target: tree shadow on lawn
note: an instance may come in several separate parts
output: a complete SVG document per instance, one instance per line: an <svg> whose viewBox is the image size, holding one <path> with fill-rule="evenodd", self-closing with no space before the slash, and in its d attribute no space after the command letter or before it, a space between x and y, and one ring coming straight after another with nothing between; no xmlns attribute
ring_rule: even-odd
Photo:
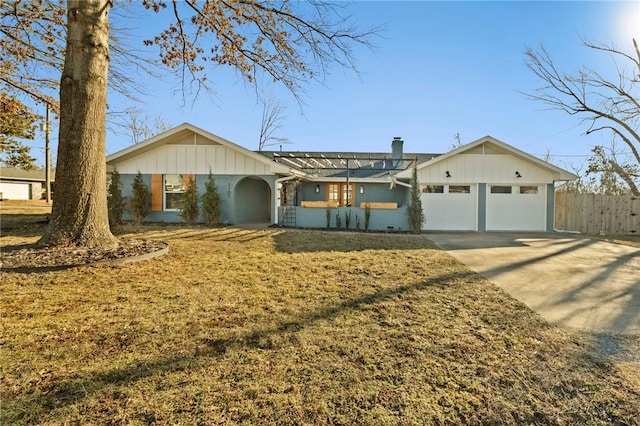
<svg viewBox="0 0 640 426"><path fill-rule="evenodd" d="M435 277L423 282L373 293L314 311L296 320L284 322L275 327L256 329L238 337L223 339L201 339L206 349L197 351L191 354L172 355L150 361L133 361L125 367L104 371L96 371L88 375L78 375L54 384L36 397L25 396L23 401L13 401L17 405L32 406L37 405L44 411L75 403L108 386L117 385L127 385L159 373L171 373L189 368L192 372L197 359L220 358L232 347L236 348L263 349L269 346L267 342L270 337L289 332L296 332L321 320L331 320L342 314L362 309L366 306L387 300L400 295L425 290L432 286L444 287L458 280L477 279L477 275L469 270Z"/></svg>
<svg viewBox="0 0 640 426"><path fill-rule="evenodd" d="M360 297L324 307L300 316L294 320L283 322L276 326L255 329L242 335L220 339L200 339L202 346L188 354L171 355L151 360L136 360L121 368L76 375L53 384L36 396L23 394L11 402L12 406L31 406L35 411L31 414L37 416L48 411L76 403L111 386L126 386L152 376L188 370L191 375L199 368L205 368L206 364L202 364L203 359L221 360L230 349L275 349L270 339L289 333L296 333L321 321L331 321L342 315L357 311L365 311L375 304L413 293L446 288L452 285L471 285L482 279L476 274L468 270L451 272L430 278L422 282L363 295ZM604 362L594 363L585 359L593 360L589 347L584 349L581 359L572 359L577 369L588 363L598 369L597 376L606 376L610 370L610 365ZM541 320L529 324L532 336L552 327ZM557 389L559 393L574 393L573 383L565 383L568 389ZM9 418L5 421L18 420ZM499 333L506 332L500 328ZM529 312L528 308L521 307Z"/></svg>
<svg viewBox="0 0 640 426"><path fill-rule="evenodd" d="M441 250L430 240L426 234L397 234L350 232L331 232L296 230L278 234L272 237L279 252L292 253L331 252L352 252L368 250L413 250L430 249ZM322 232L322 238L318 238L318 232Z"/></svg>

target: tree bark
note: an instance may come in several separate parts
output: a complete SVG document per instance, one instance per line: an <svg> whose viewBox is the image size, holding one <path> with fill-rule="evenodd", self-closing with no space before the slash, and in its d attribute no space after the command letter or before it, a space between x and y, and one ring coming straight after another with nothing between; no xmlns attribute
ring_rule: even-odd
<svg viewBox="0 0 640 426"><path fill-rule="evenodd" d="M109 63L109 49L108 42L109 30L108 13L111 6L111 0L67 0L67 41L64 67L61 78L60 91L60 123L54 199L50 224L38 244L43 245L56 245L109 248L117 245L117 240L110 231L108 219L105 151L106 135L106 118L107 74Z"/></svg>

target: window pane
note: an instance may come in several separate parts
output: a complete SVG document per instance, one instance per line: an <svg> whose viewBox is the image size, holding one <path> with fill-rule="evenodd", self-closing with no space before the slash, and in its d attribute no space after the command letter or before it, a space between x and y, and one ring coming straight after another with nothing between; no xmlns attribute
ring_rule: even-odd
<svg viewBox="0 0 640 426"><path fill-rule="evenodd" d="M183 175L165 175L165 192L181 192L185 190L184 186Z"/></svg>
<svg viewBox="0 0 640 426"><path fill-rule="evenodd" d="M520 186L520 194L538 194L538 187L536 186Z"/></svg>
<svg viewBox="0 0 640 426"><path fill-rule="evenodd" d="M166 193L165 196L165 209L170 210L175 210L179 209L182 205L183 192L174 192L172 193Z"/></svg>
<svg viewBox="0 0 640 426"><path fill-rule="evenodd" d="M353 184L348 184L350 185L344 185L343 192L343 199L345 202L344 206L351 206L352 194L352 188Z"/></svg>
<svg viewBox="0 0 640 426"><path fill-rule="evenodd" d="M512 187L510 186L504 186L492 185L491 188L491 193L494 194L511 194L512 192Z"/></svg>
<svg viewBox="0 0 640 426"><path fill-rule="evenodd" d="M424 187L422 191L424 193L444 193L444 186L442 185L428 185Z"/></svg>
<svg viewBox="0 0 640 426"><path fill-rule="evenodd" d="M449 193L468 194L470 193L470 186L464 185L450 185L449 188Z"/></svg>
<svg viewBox="0 0 640 426"><path fill-rule="evenodd" d="M337 184L329 184L328 197L328 201L339 201L339 195L338 197L339 191L339 185Z"/></svg>

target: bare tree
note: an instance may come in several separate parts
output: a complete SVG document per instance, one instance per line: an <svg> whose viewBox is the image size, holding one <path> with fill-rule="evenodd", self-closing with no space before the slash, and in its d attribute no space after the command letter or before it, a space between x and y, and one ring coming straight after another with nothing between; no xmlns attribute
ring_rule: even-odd
<svg viewBox="0 0 640 426"><path fill-rule="evenodd" d="M613 79L605 77L603 73L585 66L573 75L558 70L544 44L537 50L530 48L525 49L527 67L542 81L543 85L531 93L525 93L530 99L542 102L555 109L580 117L587 126L586 135L598 132L610 132L615 140L621 140L627 154L623 159L621 151L609 150L599 147L594 148L594 160L600 163L600 167L591 167L592 171L610 170L622 179L634 195L640 195L638 188L640 173L640 51L635 40L633 40L634 54L629 54L608 44L596 44L583 40L584 47L610 55L617 71L617 76Z"/></svg>
<svg viewBox="0 0 640 426"><path fill-rule="evenodd" d="M115 124L118 128L117 133L121 134L129 139L132 145L141 142L167 130L171 129L171 125L165 118L160 115L156 115L145 113L140 107L130 107L120 114L120 120Z"/></svg>
<svg viewBox="0 0 640 426"><path fill-rule="evenodd" d="M34 0L30 2L8 0L0 5L1 31L12 36L11 55L47 60L49 52L58 60L64 56L63 72L60 81L60 119L56 176L57 191L49 225L39 244L96 247L112 247L118 242L109 230L106 190L105 140L106 136L105 120L107 81L111 52L118 52L117 42L110 50L109 37L109 13L114 3L110 0L67 0L66 19L59 3L48 0ZM196 89L206 88L208 65L230 65L252 84L263 76L286 87L295 98L300 99L303 84L311 80L324 80L333 64L356 70L352 49L354 45L370 46L369 39L377 30L358 31L347 17L342 16L340 4L313 0L297 3L286 1L273 2L218 0L183 0L142 0L145 9L158 13L168 10L174 21L156 37L143 42L147 45L159 47L162 64L177 71L183 84L195 84ZM47 22L52 25L35 45L27 28L43 27ZM49 35L59 41L65 35L66 43L54 45L52 53L47 51ZM38 82L34 81L32 86L19 88L38 97ZM6 79L2 73L3 84L8 87L21 82L14 79ZM37 14L45 6L51 9L51 15ZM0 66L11 68L11 61L2 61ZM15 32L15 22L19 22L21 31ZM48 64L51 70L61 62ZM55 99L40 96L47 103Z"/></svg>
<svg viewBox="0 0 640 426"><path fill-rule="evenodd" d="M258 151L263 151L265 147L274 145L290 143L289 139L285 137L277 136L277 132L283 127L283 122L286 117L284 114L285 108L283 104L272 97L267 97L262 103L263 108L262 112L260 133L259 138Z"/></svg>

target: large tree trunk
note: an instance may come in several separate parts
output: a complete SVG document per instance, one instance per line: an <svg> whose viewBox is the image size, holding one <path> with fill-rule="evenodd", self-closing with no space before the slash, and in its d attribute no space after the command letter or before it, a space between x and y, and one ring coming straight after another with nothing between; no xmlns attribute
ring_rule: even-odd
<svg viewBox="0 0 640 426"><path fill-rule="evenodd" d="M111 0L67 0L67 41L64 68L62 73L60 89L60 123L54 199L50 224L38 244L45 245L60 245L107 248L117 245L117 240L110 231L108 219L105 151L106 133L105 115L106 111L107 73L109 62L108 36L109 32L108 13L111 6Z"/></svg>

